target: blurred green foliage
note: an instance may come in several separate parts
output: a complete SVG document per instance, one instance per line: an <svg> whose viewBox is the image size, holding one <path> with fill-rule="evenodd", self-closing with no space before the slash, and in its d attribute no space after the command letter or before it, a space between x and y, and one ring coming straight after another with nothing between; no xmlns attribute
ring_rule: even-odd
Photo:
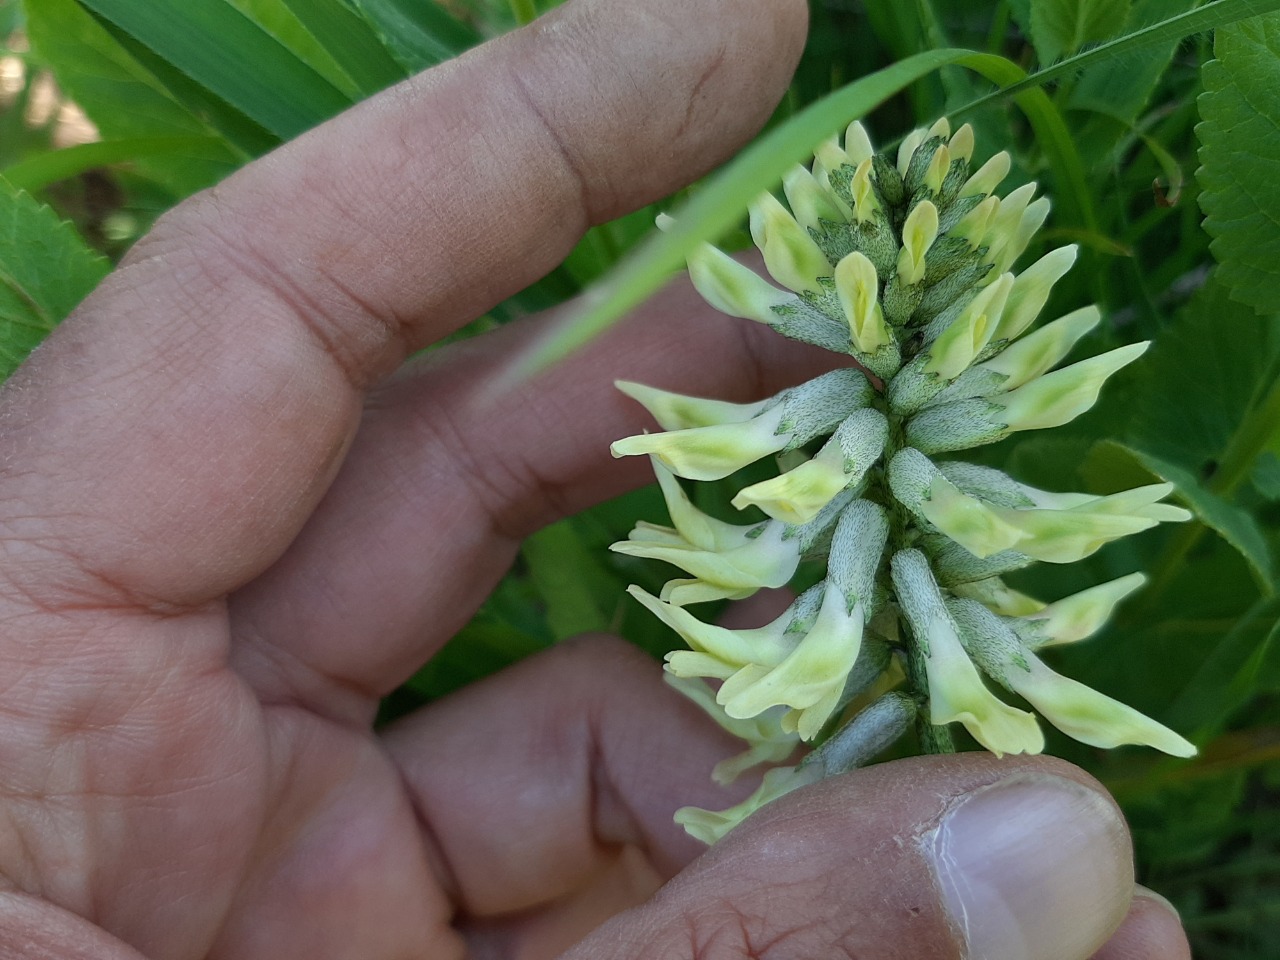
<svg viewBox="0 0 1280 960"><path fill-rule="evenodd" d="M1032 258L1066 240L1082 243L1086 261L1056 288L1051 312L1097 301L1110 321L1079 349L1083 355L1142 338L1156 341L1148 358L1123 373L1095 410L1050 437L1017 438L990 449L989 460L1040 487L1108 492L1158 475L1171 481L1200 522L1123 541L1068 569L1032 568L1017 586L1050 599L1139 568L1153 581L1097 639L1059 655L1067 673L1176 727L1202 746L1201 757L1182 763L1135 750L1100 752L1057 737L1050 748L1095 773L1117 793L1135 827L1142 879L1175 900L1204 960L1271 957L1280 938L1280 617L1275 561L1280 534L1280 200L1274 171L1280 148L1280 2L1172 0L813 0L809 47L769 129L794 133L815 102L862 115L882 144L944 113L975 125L980 155L1008 147L1016 156L1011 182L1039 180L1059 205ZM402 78L532 19L555 3L538 0L13 0L0 0L0 37L7 37L0 83L0 374L5 374L107 269L95 250L115 259L168 207L298 133ZM657 657L676 639L624 597L628 582L656 591L663 574L605 549L639 517L659 517L661 499L648 488L559 522L528 540L510 574L466 629L385 705L394 716L582 630L618 631ZM473 332L567 299L591 282L625 280L629 253L672 260L691 239L653 240L649 208L593 229L561 267L472 326ZM824 102L839 87L944 47L976 52L922 68L923 79ZM718 190L737 205L773 183L767 156L670 201ZM64 144L66 102L84 109L98 136ZM1033 74L1032 95L992 95L992 81L1015 83L1025 70Z"/></svg>

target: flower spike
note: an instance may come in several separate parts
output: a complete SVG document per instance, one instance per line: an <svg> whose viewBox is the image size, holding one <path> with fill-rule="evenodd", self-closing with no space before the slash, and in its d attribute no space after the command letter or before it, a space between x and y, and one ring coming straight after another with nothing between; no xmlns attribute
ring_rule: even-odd
<svg viewBox="0 0 1280 960"><path fill-rule="evenodd" d="M811 166L795 166L783 177L784 202L765 193L750 208L750 230L772 282L705 243L689 257L690 279L711 305L841 357L834 371L751 404L705 399L620 381L619 388L647 409L662 430L617 440L614 455L649 454L671 517L670 527L641 521L613 551L665 561L686 572L654 596L634 586L630 593L687 645L666 655L668 679L745 746L711 773L721 783L754 766L774 764L751 797L724 811L682 808L675 817L691 835L712 844L765 804L823 778L869 763L912 724L925 751L948 752L958 729L995 754L1037 753L1045 746L1037 715L1075 739L1098 748L1137 743L1185 758L1195 746L1160 722L1052 670L1040 652L1093 637L1145 577L1135 572L1048 603L1015 589L1003 578L1034 563L1072 564L1120 538L1191 518L1166 482L1103 495L1036 489L997 469L945 456L1030 430L1053 429L1092 408L1108 378L1141 356L1148 344L1136 342L1060 367L1103 319L1097 307L1085 306L1035 327L1057 284L1078 259L1076 245L1057 247L1021 269L1017 266L1051 211L1032 183L997 194L1013 163L1002 151L974 171L975 131L941 120L906 135L895 154L878 153L860 122L818 146ZM690 604L742 597L801 577L802 564L825 566L780 617L753 629L726 629L693 615ZM695 508L680 479L718 480L759 461L777 462L777 473L755 474L729 492L732 507L764 518L738 524ZM1001 687L1021 697L1035 712L1004 702ZM812 748L797 764L793 750Z"/></svg>

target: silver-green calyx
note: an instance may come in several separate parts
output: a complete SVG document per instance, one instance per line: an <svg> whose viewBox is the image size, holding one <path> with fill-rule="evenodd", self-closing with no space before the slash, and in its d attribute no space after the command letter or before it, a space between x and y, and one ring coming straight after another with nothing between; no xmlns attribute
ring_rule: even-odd
<svg viewBox="0 0 1280 960"><path fill-rule="evenodd" d="M690 646L667 655L668 678L749 747L714 772L725 783L753 765L782 763L802 742L817 745L797 766L774 766L748 800L721 813L686 807L675 817L693 836L712 843L760 806L807 783L862 765L916 722L926 749L944 749L955 721L993 753L1037 753L1045 745L1037 718L995 696L990 683L1015 692L1064 733L1097 747L1142 743L1184 758L1196 752L1188 740L1131 708L1049 669L1036 651L1090 637L1144 578L1136 573L1048 604L1012 590L1000 576L1038 561L1070 564L1113 540L1191 515L1162 501L1173 489L1161 483L1107 496L1049 492L1025 485L997 470L942 457L1023 431L1063 425L1093 406L1106 379L1144 352L1138 343L1054 369L1101 318L1090 306L1031 330L1054 285L1076 260L1075 246L1058 247L1015 275L1011 269L1049 213L1031 184L998 198L994 191L1011 166L1003 152L972 172L973 130L940 122L905 138L895 160L876 153L860 123L820 146L810 169L798 165L783 180L787 206L768 193L750 208L751 234L776 285L708 244L689 257L690 278L703 297L718 310L855 359L864 371L844 367L754 404L687 397L630 382L618 386L647 408L663 430L616 441L613 455L650 455L669 509L672 527L641 522L614 551L669 562L690 575L667 583L657 598L634 586L630 592ZM789 583L802 559L825 559L827 575L764 628L735 631L704 622L686 610L692 603L741 597ZM769 455L779 455L782 474L740 490L732 505L759 508L769 519L739 526L696 509L677 478L715 481Z"/></svg>

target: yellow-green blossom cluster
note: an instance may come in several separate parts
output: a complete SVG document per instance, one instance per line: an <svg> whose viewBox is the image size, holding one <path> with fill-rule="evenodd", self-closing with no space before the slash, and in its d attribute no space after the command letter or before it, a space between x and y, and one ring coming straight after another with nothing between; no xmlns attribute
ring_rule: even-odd
<svg viewBox="0 0 1280 960"><path fill-rule="evenodd" d="M650 455L670 513L672 527L641 522L614 551L669 562L689 575L667 583L656 598L635 586L631 593L689 644L666 659L672 681L749 747L715 772L725 782L753 765L781 763L802 743L818 745L800 765L772 768L749 800L719 814L687 807L676 817L694 835L712 843L760 805L823 776L864 763L919 719L926 729L957 722L995 754L1039 752L1045 743L1036 716L995 696L992 683L1019 695L1057 728L1090 745L1146 744L1181 757L1195 752L1184 738L1132 709L1051 670L1036 653L1042 647L1082 640L1100 629L1117 603L1145 581L1136 573L1048 604L1012 590L1000 576L1034 562L1070 563L1088 556L1108 542L1190 514L1163 501L1173 488L1163 483L1105 496L1047 492L1018 482L999 470L941 457L1023 431L1061 426L1093 406L1106 379L1145 351L1143 342L1058 367L1101 316L1090 306L1032 329L1057 282L1076 261L1075 246L1058 247L1016 274L1012 268L1046 218L1050 204L1030 184L1000 197L994 192L1011 167L1004 152L972 171L973 130L941 122L905 137L894 160L876 152L860 123L819 147L811 167L797 166L783 180L786 204L766 193L750 209L750 229L772 282L708 244L689 258L690 279L710 305L857 361L756 403L738 404L680 395L633 383L618 386L647 409L662 429L615 442L614 455ZM803 558L825 560L827 575L764 628L734 631L703 621L686 607L789 584ZM738 491L733 506L759 508L768 519L733 525L696 509L678 479L716 480L772 455L784 472ZM885 692L895 669L908 684Z"/></svg>

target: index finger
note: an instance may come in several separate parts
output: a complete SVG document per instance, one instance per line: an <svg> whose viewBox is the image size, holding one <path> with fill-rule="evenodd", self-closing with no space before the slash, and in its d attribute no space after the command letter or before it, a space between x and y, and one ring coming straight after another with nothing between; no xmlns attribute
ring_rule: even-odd
<svg viewBox="0 0 1280 960"><path fill-rule="evenodd" d="M0 527L9 526L26 562L10 567L23 590L56 605L61 598L182 608L219 596L256 574L283 550L328 484L356 428L361 389L398 364L406 351L430 341L553 268L587 227L669 192L719 161L759 125L780 96L803 39L804 5L797 0L585 0L392 89L249 167L168 215L94 296L41 348L5 389L0 441L15 453L0 468Z"/></svg>

